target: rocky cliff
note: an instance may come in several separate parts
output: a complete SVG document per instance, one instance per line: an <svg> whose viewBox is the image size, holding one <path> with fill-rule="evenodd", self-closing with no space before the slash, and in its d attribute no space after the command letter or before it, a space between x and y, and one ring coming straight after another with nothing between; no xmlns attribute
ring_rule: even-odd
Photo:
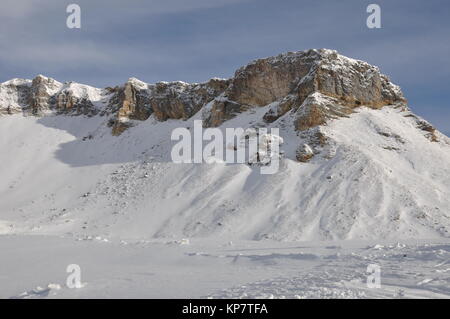
<svg viewBox="0 0 450 319"><path fill-rule="evenodd" d="M118 135L131 126L152 116L159 121L170 119L186 120L201 110L205 126L214 127L221 125L238 114L255 108L272 105L262 118L265 123L272 123L290 111L295 120L295 130L304 131L326 123L330 119L349 115L356 108L363 106L377 109L387 105L406 109L407 102L398 86L391 83L388 77L380 73L378 68L367 63L342 56L335 51L325 49L317 50L313 49L307 51L291 52L268 58L256 60L237 70L231 79L212 79L206 83L191 84L180 82L162 82L150 84L131 78L123 85L112 88L100 89L72 82L64 84L41 75L31 80L14 79L0 84L0 114L11 114L19 112L40 116L50 113L91 116L97 114L110 117L109 124L114 135ZM431 140L435 140L434 127L425 122L417 125L429 133Z"/></svg>

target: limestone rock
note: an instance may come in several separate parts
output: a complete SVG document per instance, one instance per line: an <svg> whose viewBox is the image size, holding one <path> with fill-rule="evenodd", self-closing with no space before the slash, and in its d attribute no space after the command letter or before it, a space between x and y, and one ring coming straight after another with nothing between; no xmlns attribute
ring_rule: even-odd
<svg viewBox="0 0 450 319"><path fill-rule="evenodd" d="M305 162L303 163L310 161L313 156L314 158L314 152L311 147L307 144L303 144L298 148L296 153L296 157L299 162Z"/></svg>
<svg viewBox="0 0 450 319"><path fill-rule="evenodd" d="M272 103L272 105L270 108L263 117L263 120L268 123L272 123L292 109L294 105L298 105L298 97L297 97L293 95L288 95L279 102Z"/></svg>
<svg viewBox="0 0 450 319"><path fill-rule="evenodd" d="M210 109L206 110L204 118L204 126L209 127L215 127L220 125L224 122L234 117L238 114L245 110L239 103L229 100L221 96L218 98L213 100L211 103Z"/></svg>
<svg viewBox="0 0 450 319"><path fill-rule="evenodd" d="M0 115L12 114L21 112L28 107L29 98L31 87L31 80L17 79L13 79L11 80L0 84Z"/></svg>
<svg viewBox="0 0 450 319"><path fill-rule="evenodd" d="M100 110L96 108L95 104L100 103L103 98L103 90L72 82L64 84L63 88L56 94L56 109L58 113L62 113L78 115L84 114L85 115L96 115Z"/></svg>
<svg viewBox="0 0 450 319"><path fill-rule="evenodd" d="M33 80L31 86L31 91L29 97L29 104L31 112L36 115L40 115L54 108L56 104L56 100L55 95L63 85L61 83L53 79L41 75L37 75Z"/></svg>
<svg viewBox="0 0 450 319"><path fill-rule="evenodd" d="M151 100L151 104L154 110L156 119L163 121L167 119L187 119L196 113L207 103L212 100L223 92L227 86L228 82L227 80L213 79L208 82L200 84L188 84L183 82L161 83L155 84L154 93Z"/></svg>
<svg viewBox="0 0 450 319"><path fill-rule="evenodd" d="M118 118L126 118L134 120L145 120L151 115L152 111L150 103L150 92L149 85L145 83L134 78L130 78L124 87L122 107L118 111Z"/></svg>
<svg viewBox="0 0 450 319"><path fill-rule="evenodd" d="M341 113L345 107L344 113L353 108L363 106L378 108L383 106L407 102L399 88L391 83L388 78L380 73L379 69L364 62L344 57L331 50L322 49L282 54L276 57L257 60L250 64L238 70L224 94L223 99L213 106L207 119L207 124L211 126L217 126L239 113L252 107L265 106L278 101L277 107L269 110L263 118L268 122L273 122L291 110L308 105L303 103L313 94L318 93L335 99L334 104L340 106L336 113ZM323 111L319 111L317 105L309 105L309 110L311 114L311 121L307 126L323 124L327 117Z"/></svg>
<svg viewBox="0 0 450 319"><path fill-rule="evenodd" d="M351 107L340 104L338 100L316 92L306 98L295 114L295 125L296 129L302 131L314 127L325 124L327 120L333 119L346 116L352 112L352 108Z"/></svg>
<svg viewBox="0 0 450 319"><path fill-rule="evenodd" d="M386 76L381 74L378 68L365 62L352 59L339 55L336 51L326 50L321 50L321 58L313 78L314 86L315 90L325 95L337 98L345 105L351 107L357 107L362 105L374 108L379 108L386 105L391 105L401 102L406 103L406 100L398 87L392 84Z"/></svg>
<svg viewBox="0 0 450 319"><path fill-rule="evenodd" d="M126 120L136 120L143 121L153 114L157 120L162 121L169 119L181 119L185 120L189 118L199 111L204 105L222 93L228 85L228 80L216 79L212 79L208 82L199 84L190 84L182 82L160 82L153 85L147 84L136 79L130 79L125 85L123 90L117 89L110 104L120 104L117 114L117 122L113 130L116 135L121 133L130 123Z"/></svg>
<svg viewBox="0 0 450 319"><path fill-rule="evenodd" d="M110 107L114 113L116 111L116 117L112 125L113 127L112 131L113 135L120 135L125 130L132 125L130 120L136 120L145 121L153 112L150 102L150 97L151 91L148 84L141 81L135 78L130 78L123 87L116 88L111 90L112 94L110 102Z"/></svg>
<svg viewBox="0 0 450 319"><path fill-rule="evenodd" d="M274 57L257 60L237 70L221 100L212 107L209 116L205 119L208 126L216 126L233 117L238 113L246 110L252 107L263 106L267 105L285 97L294 91L297 83L309 73L317 58L317 52L313 50L302 52L290 52ZM284 111L288 110L292 105L288 103L289 106L284 108ZM266 116L270 120L274 118L269 114Z"/></svg>
<svg viewBox="0 0 450 319"><path fill-rule="evenodd" d="M123 85L112 88L98 89L72 82L63 84L49 78L40 75L31 81L18 79L0 84L0 114L9 114L22 111L30 112L37 115L53 112L75 115L95 115L110 116L108 123L116 136L129 127L152 116L159 121L174 119L187 120L201 110L205 126L210 127L220 126L240 113L265 106L267 110L261 120L271 124L286 115L292 116L296 130L303 131L322 125L330 120L349 115L357 107L364 106L377 109L387 105L406 107L407 102L400 89L376 68L367 63L342 56L335 51L325 49L313 50L290 52L267 58L256 60L237 70L231 79L213 79L205 83L163 82L150 84L131 78ZM433 140L433 132L429 131L430 139Z"/></svg>

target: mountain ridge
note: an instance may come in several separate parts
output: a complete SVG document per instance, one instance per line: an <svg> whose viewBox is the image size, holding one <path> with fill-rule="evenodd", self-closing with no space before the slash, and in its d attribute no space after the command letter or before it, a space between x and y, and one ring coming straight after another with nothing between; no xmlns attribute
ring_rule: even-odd
<svg viewBox="0 0 450 319"><path fill-rule="evenodd" d="M98 88L73 82L62 83L42 75L36 76L33 80L13 79L0 84L0 114L12 114L20 112L40 116L48 114L61 114L94 116L98 114L108 118L107 125L115 136L122 134L128 128L143 122L152 116L158 121L173 119L187 120L200 113L205 127L218 127L242 112L264 106L271 105L269 109L262 117L260 125L268 125L289 112L295 119L295 131L306 131L325 124L330 120L347 116L362 106L378 109L387 106L398 108L410 112L400 87L390 82L388 77L380 72L379 68L362 61L349 58L328 49L312 49L305 51L288 52L275 56L254 60L236 70L234 76L228 79L213 78L203 83L188 83L180 81L168 82L146 83L135 78L129 78L125 84L116 87ZM416 119L416 125L432 141L438 141L436 127L411 112L407 115ZM305 160L304 151L300 150L300 162Z"/></svg>
<svg viewBox="0 0 450 319"><path fill-rule="evenodd" d="M267 122L273 121L292 108L299 108L308 96L315 92L319 92L337 100L350 109L362 105L376 108L385 105L399 103L406 103L400 88L392 84L386 76L380 73L378 68L364 62L341 56L335 51L325 49L290 52L267 58L255 60L237 70L233 78L227 79L212 78L208 82L191 84L179 81L149 84L131 77L124 85L100 89L72 82L61 83L53 79L40 75L31 80L14 79L0 84L0 114L10 114L22 111L37 115L53 110L59 113L84 114L104 114L117 113L115 128L112 133L119 134L126 128L126 120L146 120L153 112L159 121L170 119L186 119L192 116L208 103L213 103L205 120L207 126L218 126L238 113L252 107L267 105L279 100L281 105L263 116ZM314 120L319 123L324 122L324 118Z"/></svg>
<svg viewBox="0 0 450 319"><path fill-rule="evenodd" d="M410 111L399 87L391 83L378 69L363 62L344 57L331 50L310 50L284 54L255 61L239 69L232 79L215 79L199 84L177 82L149 84L132 78L123 85L115 88L98 89L73 83L63 83L41 76L31 80L13 80L0 85L0 108L5 116L0 116L0 148L8 150L2 153L0 196L9 200L0 202L2 233L49 233L83 238L95 236L144 239L159 238L223 237L257 240L307 240L450 237L450 139ZM171 132L176 128L192 129L195 120L202 120L206 127L215 127L223 131L229 128L277 128L283 140L279 173L261 176L257 164L176 164L171 161Z"/></svg>

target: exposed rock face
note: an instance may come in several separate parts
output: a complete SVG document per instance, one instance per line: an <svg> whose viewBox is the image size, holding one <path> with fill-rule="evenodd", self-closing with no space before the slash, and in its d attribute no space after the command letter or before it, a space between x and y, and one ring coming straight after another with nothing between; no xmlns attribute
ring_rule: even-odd
<svg viewBox="0 0 450 319"><path fill-rule="evenodd" d="M118 118L127 118L133 120L145 120L151 115L152 111L149 98L150 94L149 85L134 78L130 78L125 85L123 91L123 98L122 105L118 111Z"/></svg>
<svg viewBox="0 0 450 319"><path fill-rule="evenodd" d="M290 110L304 107L309 109L299 114L297 129L301 130L317 125L323 124L326 120L340 114L348 114L352 109L363 105L374 108L406 102L399 88L391 83L388 78L380 73L379 69L364 62L351 59L338 55L336 51L326 50L310 50L305 52L287 53L274 57L258 60L237 71L229 87L222 98L213 104L207 123L211 126L217 126L238 113L252 107L264 106L279 100L277 107L270 109L264 118L267 122L273 122ZM334 107L330 104L325 108L318 104L315 98L309 98L316 92L331 99L338 110L334 111Z"/></svg>
<svg viewBox="0 0 450 319"><path fill-rule="evenodd" d="M160 82L154 85L150 85L136 79L132 78L125 84L124 88L117 93L115 97L120 105L117 114L117 120L113 127L113 132L116 136L132 124L129 120L136 120L143 121L153 114L157 120L162 121L169 119L181 119L186 120L196 113L207 103L223 92L226 88L228 84L228 80L216 79L211 79L209 82L200 84L190 84L182 82Z"/></svg>
<svg viewBox="0 0 450 319"><path fill-rule="evenodd" d="M328 120L346 116L352 112L352 106L345 105L335 98L315 92L310 95L304 100L302 105L298 108L295 114L295 123L296 129L302 131L314 127L325 124Z"/></svg>
<svg viewBox="0 0 450 319"><path fill-rule="evenodd" d="M355 60L338 55L335 51L323 50L320 53L320 59L316 69L312 78L308 78L308 82L303 85L310 88L314 91L339 99L342 104L351 107L357 107L363 105L376 108L401 102L406 103L406 102L399 88L391 83L388 78L380 73L379 69L364 62ZM311 90L307 88L306 91Z"/></svg>
<svg viewBox="0 0 450 319"><path fill-rule="evenodd" d="M53 79L39 75L31 81L29 80L16 79L0 84L0 113L9 114L20 112L25 112L37 115L42 115L49 112L55 111L59 113L88 114L95 114L96 112L94 105L100 95L102 90L75 83L69 83L63 84Z"/></svg>
<svg viewBox="0 0 450 319"><path fill-rule="evenodd" d="M228 98L242 105L253 106L263 106L275 101L285 96L294 90L297 82L308 74L316 59L316 55L314 51L291 53L272 58L258 60L238 70L235 75L232 84L227 92Z"/></svg>
<svg viewBox="0 0 450 319"><path fill-rule="evenodd" d="M315 51L310 50L306 52L289 53L275 57L257 60L244 67L237 70L229 86L222 96L213 103L210 113L205 119L207 126L216 126L233 117L238 113L256 106L264 106L285 97L295 89L296 83L306 76L315 62L316 56ZM292 105L287 101L285 109L289 109Z"/></svg>
<svg viewBox="0 0 450 319"><path fill-rule="evenodd" d="M150 92L149 85L134 78L130 78L123 87L115 89L115 93L110 104L112 108L117 108L117 117L114 122L112 131L113 135L119 135L131 125L129 120L138 120L143 121L147 119L151 114L153 112L150 105L150 98L149 100Z"/></svg>
<svg viewBox="0 0 450 319"><path fill-rule="evenodd" d="M157 83L154 88L154 93L151 99L151 103L157 119L163 121L170 118L173 119L187 119L196 113L207 103L223 92L227 86L228 82L227 80L213 79L208 82L201 84L189 84L182 82L164 83Z"/></svg>
<svg viewBox="0 0 450 319"><path fill-rule="evenodd" d="M21 112L28 107L29 98L31 87L31 81L22 79L14 79L0 84L0 115L11 114L17 113Z"/></svg>
<svg viewBox="0 0 450 319"><path fill-rule="evenodd" d="M66 113L72 111L78 114L95 114L95 109L93 103L89 99L85 98L81 98L74 96L72 92L69 92L58 95L57 104L57 109L63 113Z"/></svg>
<svg viewBox="0 0 450 319"><path fill-rule="evenodd" d="M220 125L226 121L233 118L238 114L246 110L246 108L240 104L234 101L229 100L221 96L221 97L214 99L211 103L211 110L206 110L204 118L204 125L208 127L215 127Z"/></svg>
<svg viewBox="0 0 450 319"><path fill-rule="evenodd" d="M55 95L56 99L56 109L58 113L63 113L79 115L81 114L88 115L94 115L98 113L98 110L95 105L101 99L102 91L98 89L87 86L74 83L68 83Z"/></svg>
<svg viewBox="0 0 450 319"><path fill-rule="evenodd" d="M55 95L62 86L61 83L53 79L39 75L33 79L31 86L31 93L29 96L29 104L32 114L41 114L54 108L56 103L56 99Z"/></svg>
<svg viewBox="0 0 450 319"><path fill-rule="evenodd" d="M124 85L113 88L99 89L75 83L61 83L43 76L37 76L33 81L25 80L14 80L0 84L0 114L9 114L26 110L38 115L53 111L73 115L92 115L98 113L103 116L111 116L109 123L116 136L138 121L144 121L151 116L160 121L171 119L188 119L201 110L205 125L213 127L221 125L226 121L247 110L270 105L262 119L267 123L273 122L291 111L296 129L302 131L321 125L332 119L350 114L354 108L361 106L380 108L386 105L406 105L406 101L398 87L390 82L388 78L380 73L379 69L364 62L344 57L331 50L322 49L287 53L274 57L257 60L237 70L230 80L213 79L205 83L193 84L178 82L148 84L133 78L129 79Z"/></svg>

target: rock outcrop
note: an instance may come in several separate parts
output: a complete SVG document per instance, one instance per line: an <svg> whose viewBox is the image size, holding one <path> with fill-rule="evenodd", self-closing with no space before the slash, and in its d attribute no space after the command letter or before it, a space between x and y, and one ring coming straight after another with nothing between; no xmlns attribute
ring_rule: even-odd
<svg viewBox="0 0 450 319"><path fill-rule="evenodd" d="M62 85L61 83L53 79L40 75L39 75L33 79L31 86L31 91L29 97L29 107L32 114L39 115L51 110L55 108L56 102L56 93L61 89Z"/></svg>
<svg viewBox="0 0 450 319"><path fill-rule="evenodd" d="M62 113L78 115L94 115L98 113L100 109L95 105L102 102L103 96L103 91L92 87L71 82L64 85L64 86L56 95L56 109L58 113Z"/></svg>
<svg viewBox="0 0 450 319"><path fill-rule="evenodd" d="M16 79L0 84L0 114L11 114L21 112L36 115L44 115L52 112L78 115L82 114L89 115L97 114L98 110L95 105L102 98L103 90L72 82L63 84L53 79L40 75L31 80Z"/></svg>
<svg viewBox="0 0 450 319"><path fill-rule="evenodd" d="M13 79L11 80L0 84L0 115L12 114L21 112L28 107L30 93L31 91L31 80L17 79Z"/></svg>
<svg viewBox="0 0 450 319"><path fill-rule="evenodd" d="M196 84L190 84L183 82L159 82L153 85L150 85L134 78L130 78L123 88L118 89L116 95L117 103L120 105L117 112L117 118L113 127L113 134L118 135L131 125L130 120L134 120L143 121L153 114L157 120L162 121L169 119L179 119L186 120L196 113L207 103L223 92L227 88L228 80L216 79L212 79L206 83Z"/></svg>
<svg viewBox="0 0 450 319"><path fill-rule="evenodd" d="M62 83L40 75L31 81L27 80L13 80L0 84L0 114L10 114L21 111L41 115L52 112L74 115L95 115L110 116L109 125L112 129L114 135L118 135L131 126L152 116L159 121L174 119L186 120L201 110L205 126L214 127L221 125L238 114L251 109L269 106L262 119L267 123L273 123L289 112L293 115L296 130L303 131L321 125L332 119L350 114L357 107L364 106L377 109L387 105L406 106L407 102L400 89L375 67L363 62L339 55L336 51L322 49L286 53L273 57L257 60L237 70L231 79L213 79L205 83L191 84L180 82L162 82L150 84L131 78L124 85L113 88L99 89L75 83Z"/></svg>
<svg viewBox="0 0 450 319"><path fill-rule="evenodd" d="M188 119L200 110L205 104L213 99L223 92L227 86L228 80L213 79L208 82L200 84L188 84L183 82L165 83L157 83L154 88L154 93L151 100L151 104L157 119L161 121L169 119Z"/></svg>
<svg viewBox="0 0 450 319"><path fill-rule="evenodd" d="M326 119L341 114L348 114L355 107L364 106L379 108L383 106L407 102L399 88L391 83L388 78L380 73L379 69L366 63L341 56L335 51L323 49L301 52L287 53L274 57L258 60L237 71L234 78L222 97L213 103L210 114L207 118L207 124L211 126L218 126L238 113L253 107L263 106L278 101L277 107L269 110L263 118L268 122L273 122L290 110L305 107L309 110L298 114L298 123L297 128L301 130L316 125L323 124ZM317 93L329 100L328 107L317 102ZM337 106L337 111L332 105Z"/></svg>

